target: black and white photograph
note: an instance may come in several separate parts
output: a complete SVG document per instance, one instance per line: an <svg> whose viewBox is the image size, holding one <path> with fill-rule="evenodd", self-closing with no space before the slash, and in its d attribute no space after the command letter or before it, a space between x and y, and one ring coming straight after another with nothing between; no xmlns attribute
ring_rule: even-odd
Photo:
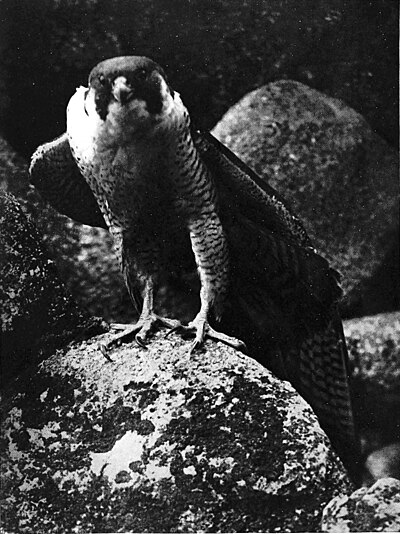
<svg viewBox="0 0 400 534"><path fill-rule="evenodd" d="M0 534L400 532L400 291L399 238L399 0L0 0L0 305L1 327Z"/></svg>

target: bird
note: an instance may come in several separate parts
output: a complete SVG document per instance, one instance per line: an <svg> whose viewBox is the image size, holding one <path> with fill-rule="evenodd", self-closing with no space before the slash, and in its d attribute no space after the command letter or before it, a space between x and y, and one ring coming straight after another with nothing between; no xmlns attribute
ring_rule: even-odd
<svg viewBox="0 0 400 534"><path fill-rule="evenodd" d="M91 70L87 87L78 87L67 105L67 129L61 136L38 147L31 159L30 172L31 182L55 209L80 223L107 228L113 236L120 265L129 294L140 315L138 321L117 334L101 350L108 351L131 335L142 348L151 342L151 334L160 327L192 337L190 352L201 350L206 338L212 338L247 353L284 380L288 380L313 409L339 455L350 472L356 473L360 448L353 414L347 350L338 308L341 296L340 276L314 248L303 225L282 196L211 134L196 128L178 92L172 88L162 67L149 58L141 56L122 56L103 60ZM188 324L156 313L159 287L173 287L177 281L184 287L197 282L199 309Z"/></svg>

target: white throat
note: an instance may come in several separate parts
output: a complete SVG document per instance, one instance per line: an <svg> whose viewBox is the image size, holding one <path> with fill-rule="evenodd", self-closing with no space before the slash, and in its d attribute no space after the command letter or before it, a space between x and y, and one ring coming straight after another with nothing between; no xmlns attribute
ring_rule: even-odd
<svg viewBox="0 0 400 534"><path fill-rule="evenodd" d="M175 92L173 98L164 80L161 79L161 92L163 104L160 114L149 114L145 100L134 100L124 105L114 101L110 102L106 119L102 120L96 110L93 90L83 87L79 87L71 98L67 108L67 131L74 149L79 148L79 152L84 152L89 159L93 155L93 151L100 152L126 147L127 149L138 142L149 142L157 136L175 134L188 120L188 113L180 97L179 93Z"/></svg>

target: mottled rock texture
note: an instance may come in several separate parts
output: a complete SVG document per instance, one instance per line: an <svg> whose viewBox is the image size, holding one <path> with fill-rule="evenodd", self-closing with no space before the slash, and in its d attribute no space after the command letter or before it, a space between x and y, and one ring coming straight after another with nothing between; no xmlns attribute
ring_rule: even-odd
<svg viewBox="0 0 400 534"><path fill-rule="evenodd" d="M337 497L332 500L324 510L322 522L322 532L398 532L400 529L400 481L392 478L382 478L369 488L361 488L348 497L347 496Z"/></svg>
<svg viewBox="0 0 400 534"><path fill-rule="evenodd" d="M102 321L93 320L81 312L64 287L59 277L54 263L48 256L36 228L26 217L16 199L11 195L0 191L0 310L2 335L1 354L2 380L6 380L20 369L36 361L39 354L51 353L57 347L76 336L79 330L85 329L98 331Z"/></svg>
<svg viewBox="0 0 400 534"><path fill-rule="evenodd" d="M287 383L280 382L254 361L222 345L207 341L203 352L188 356L189 343L174 335L166 340L159 332L146 352L131 343L111 352L112 362L106 360L98 348L99 341L106 339L108 334L59 351L40 365L35 374L19 380L8 390L4 404L2 477L3 501L3 525L6 530L28 533L40 527L43 532L190 532L319 531L322 508L333 497L351 491L351 487L312 411Z"/></svg>
<svg viewBox="0 0 400 534"><path fill-rule="evenodd" d="M370 127L361 115L341 102L294 81L279 81L267 85L247 95L229 110L214 129L213 133L261 176L280 192L303 222L316 248L322 252L343 276L342 283L345 295L343 310L347 316L358 316L396 309L399 305L398 222L397 190L398 156Z"/></svg>
<svg viewBox="0 0 400 534"><path fill-rule="evenodd" d="M377 387L387 391L392 395L398 394L398 399L400 403L400 311L344 321L344 329L346 337L351 361L353 368L353 379L368 383L373 383Z"/></svg>
<svg viewBox="0 0 400 534"><path fill-rule="evenodd" d="M353 377L352 383L356 416L365 444L365 453L400 440L400 312L395 312L345 321L344 327L349 353Z"/></svg>

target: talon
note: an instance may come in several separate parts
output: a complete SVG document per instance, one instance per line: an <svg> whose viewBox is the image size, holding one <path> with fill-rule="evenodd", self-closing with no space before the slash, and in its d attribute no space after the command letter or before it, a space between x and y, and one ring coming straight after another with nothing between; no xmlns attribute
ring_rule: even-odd
<svg viewBox="0 0 400 534"><path fill-rule="evenodd" d="M103 355L109 362L113 362L114 361L108 354L106 345L102 344L100 344L99 347L100 350Z"/></svg>
<svg viewBox="0 0 400 534"><path fill-rule="evenodd" d="M180 324L178 325L173 327L169 329L169 331L165 334L165 338L169 337L172 334L183 330L184 331L186 327L185 326L185 325Z"/></svg>
<svg viewBox="0 0 400 534"><path fill-rule="evenodd" d="M196 339L191 345L190 349L189 350L189 355L191 355L196 351L202 347L203 343L203 342Z"/></svg>
<svg viewBox="0 0 400 534"><path fill-rule="evenodd" d="M137 333L135 336L135 340L138 345L142 348L146 350L148 350L148 348L145 343L143 338L140 335L140 333Z"/></svg>

